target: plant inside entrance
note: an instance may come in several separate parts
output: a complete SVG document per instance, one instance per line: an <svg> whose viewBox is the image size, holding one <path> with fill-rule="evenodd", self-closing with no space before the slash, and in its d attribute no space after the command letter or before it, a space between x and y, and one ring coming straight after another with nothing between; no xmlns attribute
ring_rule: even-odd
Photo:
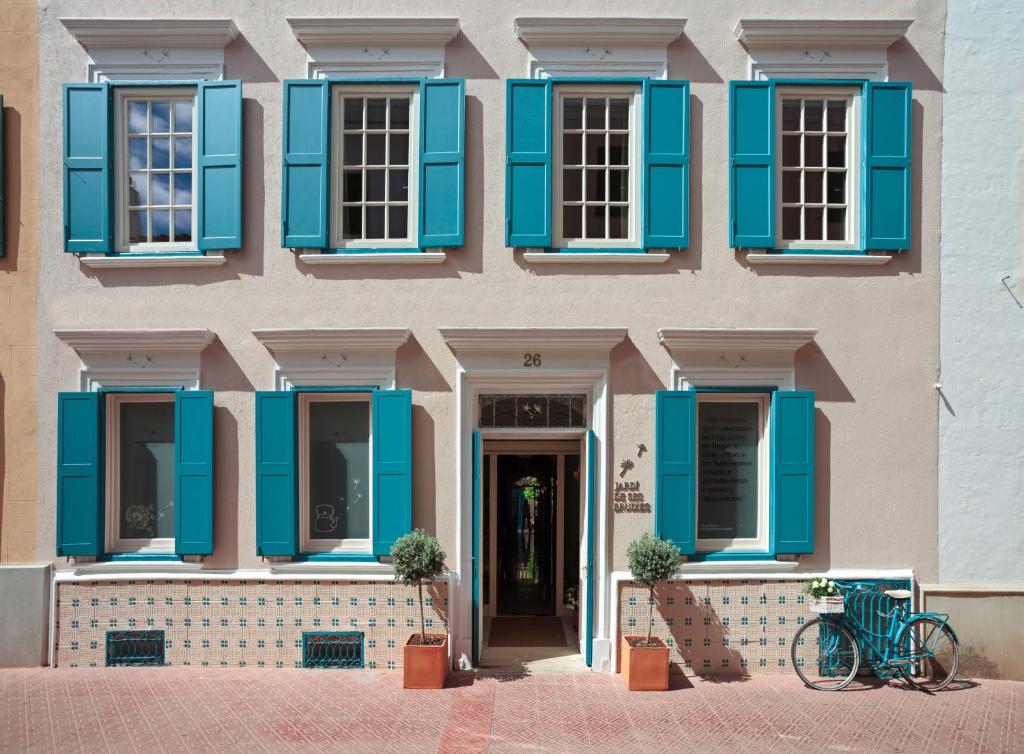
<svg viewBox="0 0 1024 754"><path fill-rule="evenodd" d="M646 636L622 636L622 672L628 690L667 690L669 686L669 648L661 639L652 635L655 588L658 584L671 578L677 569L680 552L671 542L645 534L642 538L631 542L627 549L628 563L634 582L647 587L649 592L648 602L649 610Z"/></svg>
<svg viewBox="0 0 1024 754"><path fill-rule="evenodd" d="M444 687L448 668L448 634L427 633L424 612L423 581L436 579L443 574L446 555L435 538L421 529L417 529L399 538L392 547L391 554L396 577L406 584L417 586L420 612L420 632L410 636L403 650L403 684L405 688L422 689L439 689Z"/></svg>

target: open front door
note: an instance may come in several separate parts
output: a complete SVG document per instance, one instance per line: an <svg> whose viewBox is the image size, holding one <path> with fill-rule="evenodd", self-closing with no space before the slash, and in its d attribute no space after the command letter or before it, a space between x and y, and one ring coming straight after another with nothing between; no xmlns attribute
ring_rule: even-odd
<svg viewBox="0 0 1024 754"><path fill-rule="evenodd" d="M585 595L585 618L580 635L582 650L587 666L592 666L593 645L595 622L595 589L596 585L595 556L595 525L596 521L595 506L596 495L595 490L595 451L596 437L593 430L588 430L585 439L585 447L583 456L585 460L585 509L584 513L585 529L583 552L584 574L583 594Z"/></svg>
<svg viewBox="0 0 1024 754"><path fill-rule="evenodd" d="M481 607L481 572L482 560L481 556L482 524L483 517L481 507L483 498L481 486L482 482L482 449L480 431L474 430L471 443L472 463L472 564L471 568L472 590L472 663L475 668L479 666L480 647L483 639Z"/></svg>

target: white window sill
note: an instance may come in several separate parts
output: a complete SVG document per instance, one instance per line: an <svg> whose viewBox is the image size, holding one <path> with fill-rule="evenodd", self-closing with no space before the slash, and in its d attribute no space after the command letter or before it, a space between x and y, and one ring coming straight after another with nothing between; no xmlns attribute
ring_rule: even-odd
<svg viewBox="0 0 1024 754"><path fill-rule="evenodd" d="M609 252L523 252L524 261L536 264L652 264L668 262L670 254L662 252L636 253Z"/></svg>
<svg viewBox="0 0 1024 754"><path fill-rule="evenodd" d="M330 561L304 561L302 562L279 562L270 564L270 571L274 574L285 574L304 575L320 573L329 574L333 577L356 578L363 580L395 580L393 565L389 563Z"/></svg>
<svg viewBox="0 0 1024 754"><path fill-rule="evenodd" d="M203 569L202 564L197 562L162 560L161 561L145 560L134 561L118 560L78 564L74 565L74 574L83 576L128 573L147 573L162 572L185 573L201 573Z"/></svg>
<svg viewBox="0 0 1024 754"><path fill-rule="evenodd" d="M222 255L176 255L168 253L164 256L135 256L131 255L115 256L86 256L80 257L80 261L83 266L93 269L107 269L114 268L125 269L179 267L211 267L223 265L226 261L226 257Z"/></svg>
<svg viewBox="0 0 1024 754"><path fill-rule="evenodd" d="M886 264L893 259L892 255L846 254L811 254L789 253L748 253L746 257L748 263L752 265L809 265L854 266L878 266Z"/></svg>
<svg viewBox="0 0 1024 754"><path fill-rule="evenodd" d="M447 255L443 252L376 252L361 254L343 254L301 253L298 258L304 263L311 265L351 265L374 264L439 264L445 261Z"/></svg>

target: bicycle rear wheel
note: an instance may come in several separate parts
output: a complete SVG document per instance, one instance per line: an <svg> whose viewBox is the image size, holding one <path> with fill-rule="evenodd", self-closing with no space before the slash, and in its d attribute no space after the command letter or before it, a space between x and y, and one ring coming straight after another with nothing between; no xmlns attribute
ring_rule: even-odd
<svg viewBox="0 0 1024 754"><path fill-rule="evenodd" d="M921 617L912 620L902 629L895 643L901 655L916 662L909 664L900 664L900 673L908 684L929 691L937 691L946 687L956 677L959 661L959 646L957 638L948 625L933 618Z"/></svg>
<svg viewBox="0 0 1024 754"><path fill-rule="evenodd" d="M792 640L791 653L793 668L805 684L818 690L835 691L845 688L855 678L860 662L860 650L853 636L847 628L835 621L816 618L801 626Z"/></svg>

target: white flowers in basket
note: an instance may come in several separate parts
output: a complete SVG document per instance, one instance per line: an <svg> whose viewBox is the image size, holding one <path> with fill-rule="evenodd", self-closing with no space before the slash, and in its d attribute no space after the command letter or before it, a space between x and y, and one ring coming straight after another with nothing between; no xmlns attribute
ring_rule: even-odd
<svg viewBox="0 0 1024 754"><path fill-rule="evenodd" d="M820 614L835 614L844 612L844 602L837 586L834 581L822 577L811 581L805 590L807 594L811 597L810 604L811 611Z"/></svg>

